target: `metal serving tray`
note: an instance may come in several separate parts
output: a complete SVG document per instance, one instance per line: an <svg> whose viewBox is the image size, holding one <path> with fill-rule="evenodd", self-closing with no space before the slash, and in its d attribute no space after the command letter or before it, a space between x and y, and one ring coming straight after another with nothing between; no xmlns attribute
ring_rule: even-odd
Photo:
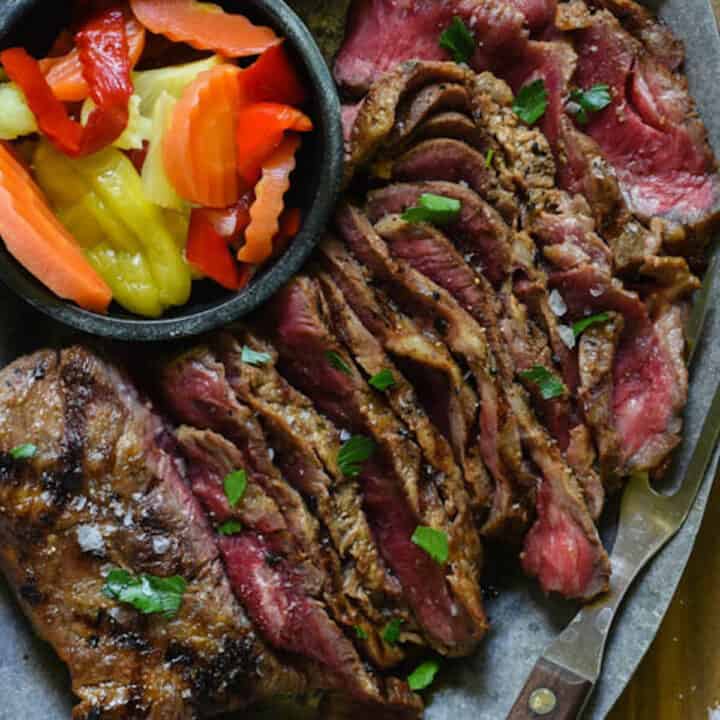
<svg viewBox="0 0 720 720"><path fill-rule="evenodd" d="M445 664L435 692L428 697L427 720L503 720L543 646L566 624L576 611L574 604L542 596L534 583L525 580L509 560L496 573L494 597L488 599L488 609L494 629L476 657ZM653 563L629 594L609 643L603 676L584 717L596 720L606 717L649 647L668 608L693 547L716 472L717 458L713 463L686 526ZM68 720L72 705L68 674L49 648L37 638L0 578L0 720ZM713 145L720 154L720 36L709 0L668 0L659 6L659 13L687 45L687 71L691 89L710 132ZM678 483L701 427L720 372L720 314L714 309L720 301L720 282L715 285L706 329L691 376L690 397L686 415L685 440L667 480L669 488ZM4 365L22 353L68 340L65 331L23 304L0 287L0 364ZM614 534L613 520L604 523L603 534L609 544Z"/></svg>

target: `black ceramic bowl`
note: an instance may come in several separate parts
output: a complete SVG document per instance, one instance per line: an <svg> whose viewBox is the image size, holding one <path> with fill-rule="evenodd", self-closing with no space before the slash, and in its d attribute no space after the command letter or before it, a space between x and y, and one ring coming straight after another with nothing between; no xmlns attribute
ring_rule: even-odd
<svg viewBox="0 0 720 720"><path fill-rule="evenodd" d="M169 311L158 320L138 318L113 304L107 315L92 313L60 299L20 266L0 242L0 278L6 285L36 308L54 319L87 333L123 340L160 341L192 336L222 326L247 314L262 304L298 271L315 246L328 220L336 201L342 177L343 141L339 99L329 70L311 34L295 13L281 0L246 0L242 3L227 1L221 3L227 11L242 12L256 22L270 26L286 39L287 46L304 72L306 81L312 90L312 102L309 113L315 124L315 131L305 138L293 179L291 204L303 209L303 227L284 255L263 269L250 286L239 293L231 293L208 281L194 282L192 297L184 306ZM0 3L0 46L21 45L42 54L61 28L69 3L43 0L16 0Z"/></svg>

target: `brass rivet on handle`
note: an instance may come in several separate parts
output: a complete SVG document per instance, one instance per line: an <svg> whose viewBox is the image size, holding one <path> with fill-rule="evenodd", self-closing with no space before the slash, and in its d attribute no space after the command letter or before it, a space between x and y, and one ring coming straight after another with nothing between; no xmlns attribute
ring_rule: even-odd
<svg viewBox="0 0 720 720"><path fill-rule="evenodd" d="M537 715L544 716L552 712L557 707L557 698L554 692L547 688L538 688L530 696L528 704L530 709Z"/></svg>

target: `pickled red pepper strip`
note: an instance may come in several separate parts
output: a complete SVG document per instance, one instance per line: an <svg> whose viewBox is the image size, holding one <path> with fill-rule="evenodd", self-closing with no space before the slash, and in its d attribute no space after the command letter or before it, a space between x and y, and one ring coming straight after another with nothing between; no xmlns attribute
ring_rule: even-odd
<svg viewBox="0 0 720 720"><path fill-rule="evenodd" d="M226 289L236 291L242 287L243 281L243 275L229 247L229 239L218 232L213 222L212 212L204 208L195 208L192 212L186 252L188 262L208 277L212 279Z"/></svg>
<svg viewBox="0 0 720 720"><path fill-rule="evenodd" d="M14 48L0 52L0 60L8 75L23 91L41 132L48 137L59 150L70 156L77 157L92 154L110 144L120 136L126 127L129 119L129 102L133 87L130 75L131 65L123 13L119 10L109 10L93 18L75 36L85 79L88 84L91 97L96 106L89 118L85 127L71 118L64 104L56 98L37 61L21 48Z"/></svg>

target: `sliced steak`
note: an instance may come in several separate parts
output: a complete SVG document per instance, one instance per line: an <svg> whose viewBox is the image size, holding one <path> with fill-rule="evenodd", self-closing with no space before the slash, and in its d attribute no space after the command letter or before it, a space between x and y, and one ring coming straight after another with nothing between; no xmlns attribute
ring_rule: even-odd
<svg viewBox="0 0 720 720"><path fill-rule="evenodd" d="M343 477L336 463L341 443L339 431L315 410L309 399L290 386L275 369L277 355L273 347L261 340L246 328L234 327L232 333L223 333L214 344L225 368L229 383L240 400L256 412L275 453L275 462L305 497L323 523L343 564L340 594L355 603L371 622L364 624L361 617L351 623L364 629L367 636L365 649L378 666L387 667L395 664L405 656L400 647L382 643L382 631L390 614L403 621L403 642L418 640L412 617L403 603L400 584L390 573L379 552L362 506L361 490L355 480ZM242 360L245 346L271 359L262 364L253 365Z"/></svg>
<svg viewBox="0 0 720 720"><path fill-rule="evenodd" d="M346 179L350 177L357 168L368 164L382 147L387 144L389 136L396 124L399 106L403 103L411 103L412 97L426 87L446 83L456 85L465 83L473 75L470 71L454 63L440 62L427 62L423 63L412 61L399 66L374 85L366 97L358 112L347 144L346 161Z"/></svg>
<svg viewBox="0 0 720 720"><path fill-rule="evenodd" d="M36 629L68 665L78 701L73 718L193 718L201 707L204 712L230 710L279 693L301 693L306 685L303 674L279 662L255 631L230 589L209 524L182 477L169 431L120 372L91 353L78 347L58 352L46 351L18 360L3 371L0 392L2 478L0 482L0 557L2 568ZM103 594L107 571L111 567L163 577L179 575L188 583L179 612L171 620L159 614L145 616ZM37 454L30 460L13 460L8 451L24 442L37 445Z"/></svg>
<svg viewBox="0 0 720 720"><path fill-rule="evenodd" d="M688 93L686 81L645 51L643 45L625 30L613 15L604 10L594 14L591 26L575 33L575 48L579 58L575 81L581 88L600 83L608 84L614 93L611 105L591 118L585 131L596 141L615 170L628 206L641 218L661 217L702 234L711 229L718 217L720 194L716 161L707 140L707 134Z"/></svg>
<svg viewBox="0 0 720 720"><path fill-rule="evenodd" d="M588 202L579 194L573 197L561 192L549 192L543 196L543 206L537 207L528 224L529 230L542 249L544 257L555 267L561 269L570 269L586 263L591 264L599 270L610 273L613 266L613 254L609 247L595 232L595 224Z"/></svg>
<svg viewBox="0 0 720 720"><path fill-rule="evenodd" d="M487 67L496 61L498 53L516 54L527 41L526 19L532 18L533 25L545 21L554 9L554 4L540 0L486 3L481 0L440 0L436 2L421 0L356 0L351 10L346 38L336 60L334 72L337 83L347 92L357 95L365 94L377 79L403 62L413 59L436 61L447 60L449 56L439 43L442 31L449 26L454 17L459 17L472 29L478 42L478 48L472 61L473 67Z"/></svg>
<svg viewBox="0 0 720 720"><path fill-rule="evenodd" d="M617 486L619 480L618 474L622 467L620 440L614 424L613 399L613 369L618 345L624 326L623 316L613 312L606 323L590 327L582 336L579 343L578 360L581 382L579 395L583 405L586 421L593 430L598 450L604 483L609 487Z"/></svg>
<svg viewBox="0 0 720 720"><path fill-rule="evenodd" d="M608 277L587 266L580 268L551 276L550 284L561 292L573 318L580 318L593 313L612 311L621 314L624 320L624 330L617 352L613 370L613 402L614 424L620 438L622 458L627 470L650 470L661 465L679 441L681 426L681 413L687 398L687 370L684 363L684 337L681 308L671 305L654 320L649 316L647 308L637 295L619 287Z"/></svg>
<svg viewBox="0 0 720 720"><path fill-rule="evenodd" d="M491 310L481 297L471 269L458 255L453 256L452 246L435 230L425 225L412 225L390 215L375 227L380 235L387 240L391 252L449 291L477 322L477 332L482 326L488 336L489 343L498 360L499 375L503 378L502 395L498 391L498 402L501 398L509 404L508 415L519 428L519 435L530 456L542 473L539 490L546 484L552 485L552 491L544 491L544 496L556 511L564 514L563 529L569 537L569 522L574 529L571 547L575 547L583 537L583 551L592 562L589 566L583 562L582 567L569 562L574 551L570 552L565 568L568 574L561 580L541 564L529 559L524 568L532 574L537 574L544 589L557 591L569 597L589 598L605 589L609 570L609 564L588 511L578 482L558 448L534 417L524 394L514 382L514 367L500 335L496 317L489 317ZM533 549L538 537L544 535L543 512L550 513L549 505L538 504L539 519L527 537L526 558L535 558Z"/></svg>
<svg viewBox="0 0 720 720"><path fill-rule="evenodd" d="M437 523L447 522L450 544L458 550L448 581L457 596L463 598L463 604L480 623L486 623L479 590L479 574L482 563L482 550L479 536L475 527L461 473L448 442L432 423L417 397L413 387L385 353L381 344L363 325L331 278L327 273L320 272L317 277L331 315L333 328L369 381L383 373L391 372L393 384L382 392L395 413L414 434L415 439L423 454L422 472L432 479L445 511L437 516Z"/></svg>
<svg viewBox="0 0 720 720"><path fill-rule="evenodd" d="M242 451L262 488L282 511L289 530L301 545L309 558L315 554L318 529L318 522L307 510L299 493L286 482L274 464L265 436L252 410L239 402L228 382L224 368L208 347L199 346L167 363L161 368L160 388L165 404L173 416L181 422L202 429L210 429L230 440Z"/></svg>
<svg viewBox="0 0 720 720"><path fill-rule="evenodd" d="M357 316L370 333L380 341L384 348L410 380L432 422L444 435L453 449L456 460L462 470L471 506L479 519L484 515L492 500L492 484L480 457L474 433L478 404L477 396L469 384L464 381L463 374L434 329L420 327L416 321L407 315L380 289L373 283L372 277L364 266L358 263L342 244L333 239L326 239L321 246L322 265L331 276Z"/></svg>
<svg viewBox="0 0 720 720"><path fill-rule="evenodd" d="M662 21L655 17L648 8L632 0L591 0L591 5L609 10L620 20L624 28L640 40L651 54L671 71L678 71L685 61L685 50L683 44Z"/></svg>
<svg viewBox="0 0 720 720"><path fill-rule="evenodd" d="M458 140L445 138L422 142L416 145L393 164L393 178L402 181L426 181L438 180L465 184L483 198L487 199L501 214L507 222L512 223L517 220L519 209L517 200L511 192L501 186L497 175L492 167L493 155L488 152L482 154L467 144Z"/></svg>
<svg viewBox="0 0 720 720"><path fill-rule="evenodd" d="M468 254L469 262L497 288L510 272L512 253L512 239L510 231L497 211L470 189L451 182L432 181L434 182L392 184L370 193L367 202L368 219L375 223L387 215L399 214L416 205L423 194L429 193L461 201L461 209L457 220L447 228L457 245Z"/></svg>
<svg viewBox="0 0 720 720"><path fill-rule="evenodd" d="M519 447L511 433L504 433L507 416L503 417L495 378L491 370L493 362L488 350L483 331L447 291L403 261L392 258L387 246L374 230L367 219L355 208L347 206L340 210L336 222L348 246L359 260L365 264L393 298L407 311L431 328L437 328L451 351L466 364L477 384L480 401L480 414L478 443L485 463L495 483L493 505L484 530L487 534L498 534L522 527L526 518L526 511L518 501L518 488L509 474L510 467L522 482L533 484L532 476L523 471Z"/></svg>
<svg viewBox="0 0 720 720"><path fill-rule="evenodd" d="M247 491L236 508L232 507L225 495L222 482L230 473L249 468L248 460L237 447L212 431L181 427L176 435L188 465L188 470L195 494L200 498L213 521L221 523L238 517L242 527L230 535L219 534L217 539L233 590L263 636L276 648L297 654L312 661L309 666L314 686L343 689L364 699L378 697L380 691L376 681L363 665L353 646L329 616L321 600L324 586L322 573L307 559L284 523L280 510L257 482L252 471L247 473Z"/></svg>
<svg viewBox="0 0 720 720"><path fill-rule="evenodd" d="M452 564L443 569L409 539L419 525L434 527L448 535L448 521L433 481L422 474L420 453L405 425L398 420L382 399L373 394L345 348L331 330L328 311L317 286L310 278L300 277L291 282L273 302L273 340L280 354L280 369L293 384L307 394L324 413L346 430L370 437L377 449L360 472L366 510L385 560L398 576L410 604L430 643L441 652L454 655L468 652L486 631L485 619L471 614L473 608L464 606L463 598L453 593L444 575L452 573ZM459 549L454 547L451 551L453 560Z"/></svg>

